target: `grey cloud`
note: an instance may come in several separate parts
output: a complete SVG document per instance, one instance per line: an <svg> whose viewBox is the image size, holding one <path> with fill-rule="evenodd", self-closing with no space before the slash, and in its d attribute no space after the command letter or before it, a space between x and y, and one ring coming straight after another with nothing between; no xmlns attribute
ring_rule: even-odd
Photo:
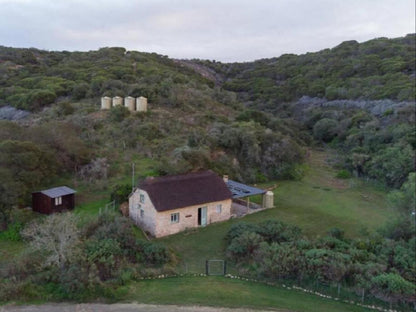
<svg viewBox="0 0 416 312"><path fill-rule="evenodd" d="M304 53L334 46L345 40L355 39L361 41L381 36L392 37L402 36L414 31L414 0L314 0L259 0L255 1L241 0L205 0L121 0L117 1L103 0L99 1L61 0L52 1L42 0L0 0L0 45L21 47L33 47L52 50L89 50L107 46L123 46L127 49L159 53L178 58L203 58L227 61L244 61L267 57L279 56L284 53Z"/></svg>

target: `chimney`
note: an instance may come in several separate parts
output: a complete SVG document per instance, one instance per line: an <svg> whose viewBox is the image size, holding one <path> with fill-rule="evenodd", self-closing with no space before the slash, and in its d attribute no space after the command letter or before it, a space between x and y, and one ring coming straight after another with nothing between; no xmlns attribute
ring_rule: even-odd
<svg viewBox="0 0 416 312"><path fill-rule="evenodd" d="M228 181L228 175L223 175L223 179L226 184Z"/></svg>

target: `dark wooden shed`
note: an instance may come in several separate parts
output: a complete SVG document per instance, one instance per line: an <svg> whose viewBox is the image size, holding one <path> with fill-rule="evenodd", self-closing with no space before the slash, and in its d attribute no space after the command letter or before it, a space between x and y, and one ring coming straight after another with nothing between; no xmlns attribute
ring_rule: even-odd
<svg viewBox="0 0 416 312"><path fill-rule="evenodd" d="M32 193L32 209L37 212L45 214L49 214L74 209L75 203L75 195L76 191L70 188L65 186L60 186L62 187L57 187Z"/></svg>

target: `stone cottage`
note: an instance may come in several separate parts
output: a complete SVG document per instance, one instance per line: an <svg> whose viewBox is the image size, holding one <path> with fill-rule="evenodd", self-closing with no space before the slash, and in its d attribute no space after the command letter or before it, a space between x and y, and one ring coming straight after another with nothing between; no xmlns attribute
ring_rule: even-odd
<svg viewBox="0 0 416 312"><path fill-rule="evenodd" d="M211 223L228 220L231 215L232 194L225 183L223 179L211 171L203 171L188 174L162 177L148 177L133 191L129 198L129 215L139 227L156 237L160 237L177 233L186 229L204 226Z"/></svg>

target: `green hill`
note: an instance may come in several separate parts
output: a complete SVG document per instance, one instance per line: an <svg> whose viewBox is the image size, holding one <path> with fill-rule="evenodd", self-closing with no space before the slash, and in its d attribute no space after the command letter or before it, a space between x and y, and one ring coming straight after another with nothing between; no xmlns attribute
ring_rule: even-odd
<svg viewBox="0 0 416 312"><path fill-rule="evenodd" d="M361 43L354 40L346 41L331 49L327 49L317 52L300 55L286 54L276 58L258 60L254 62L224 64L219 62L201 61L198 62L222 74L225 89L238 92L244 101L264 102L271 101L275 104L296 100L303 96L318 97L324 97L328 100L341 99L362 99L366 100L389 99L400 101L415 100L415 34L410 34L405 37L392 39L380 38Z"/></svg>
<svg viewBox="0 0 416 312"><path fill-rule="evenodd" d="M224 63L196 60L173 60L161 55L129 51L122 48L106 48L88 52L48 51L0 47L0 119L0 165L0 243L7 252L0 253L0 259L7 269L0 271L0 298L18 298L23 300L123 298L123 285L144 276L180 272L182 266L200 269L207 256L226 257L225 249L240 250L238 241L227 248L224 237L235 220L148 243L127 219L100 210L110 200L125 201L131 189L131 167L135 165L135 180L151 175L161 175L208 169L246 183L257 183L265 187L278 183L275 200L278 208L249 216L246 220L259 225L266 220L291 222L303 228L306 238L289 242L273 241L261 245L265 258L253 252L252 258L234 259L234 268L244 273L275 277L273 261L269 270L249 261L274 259L282 246L281 256L299 244L325 274L326 260L330 266L339 262L325 258L330 254L344 259L334 276L324 275L326 284L343 283L355 291L364 290L385 301L408 300L414 278L414 222L409 216L414 211L415 149L415 34L395 39L380 38L361 43L349 40L332 49L301 55L290 55L244 63ZM76 220L68 216L78 240L71 259L61 267L55 265L43 266L47 254L31 254L20 236L20 229L27 228L32 219L45 220L22 208L30 205L30 192L48 187L67 184L77 190ZM101 96L146 96L149 101L149 112L132 113L123 107L100 110ZM336 151L335 157L309 151L326 146ZM288 264L290 276L315 273L314 269L302 267L294 273ZM255 231L240 238L257 240L256 249L263 238ZM13 108L26 110L12 121ZM323 236L334 226L344 227L331 232L337 237ZM232 306L239 305L235 298L225 304ZM361 178L378 185L376 190ZM306 241L322 235L322 240Z"/></svg>

